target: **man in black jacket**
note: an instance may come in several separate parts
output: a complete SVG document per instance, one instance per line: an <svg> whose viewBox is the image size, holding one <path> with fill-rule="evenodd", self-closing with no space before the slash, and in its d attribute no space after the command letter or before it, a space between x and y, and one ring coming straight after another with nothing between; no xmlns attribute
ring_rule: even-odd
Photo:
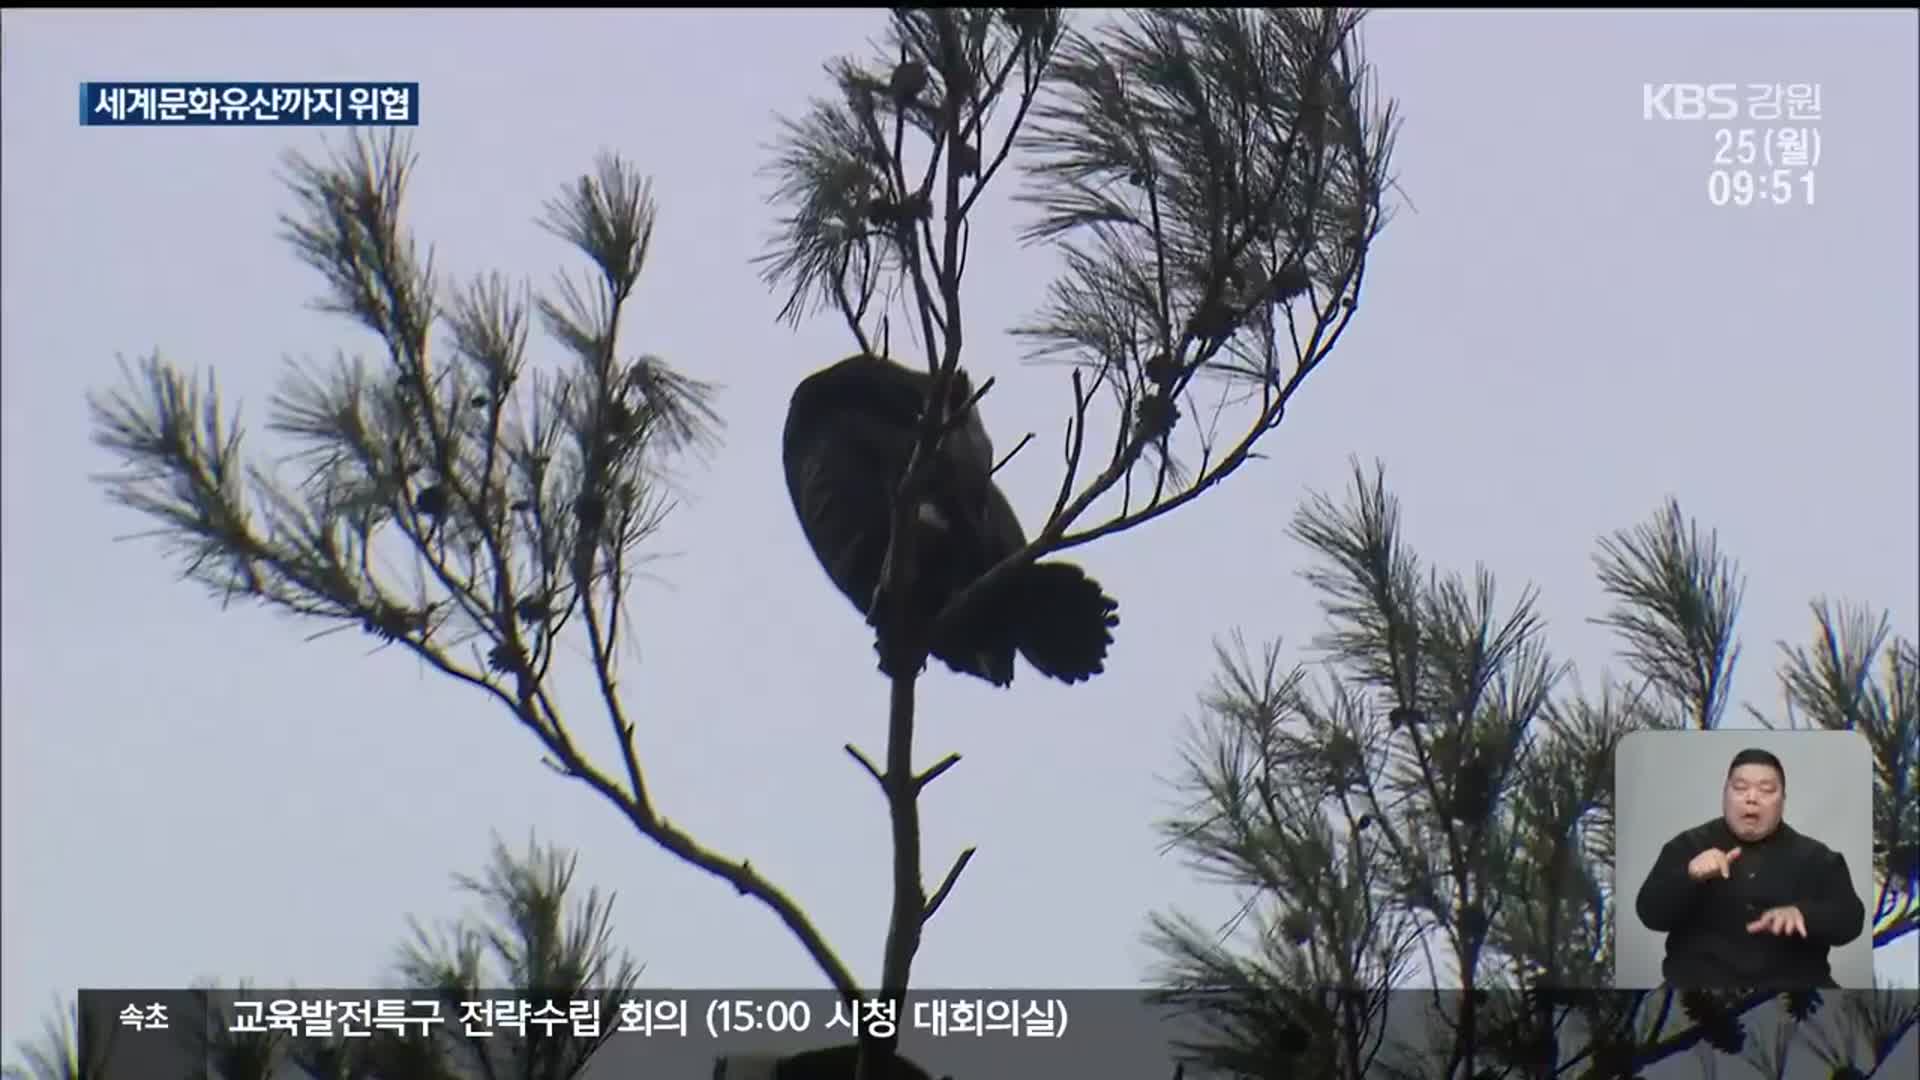
<svg viewBox="0 0 1920 1080"><path fill-rule="evenodd" d="M1864 931L1865 905L1854 890L1845 858L1819 841L1795 830L1782 821L1786 784L1783 766L1771 752L1747 748L1733 757L1724 783L1722 816L1686 830L1665 844L1637 896L1636 911L1647 929L1668 934L1663 972L1667 983L1677 988L1782 989L1836 987L1828 960L1828 950L1851 943Z"/></svg>

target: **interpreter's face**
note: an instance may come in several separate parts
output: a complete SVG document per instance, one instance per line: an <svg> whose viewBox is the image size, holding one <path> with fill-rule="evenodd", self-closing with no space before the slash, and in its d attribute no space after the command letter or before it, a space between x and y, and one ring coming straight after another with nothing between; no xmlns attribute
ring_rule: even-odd
<svg viewBox="0 0 1920 1080"><path fill-rule="evenodd" d="M1762 764L1746 764L1738 767L1729 775L1724 788L1723 813L1730 831L1741 840L1751 842L1765 838L1778 827L1783 813L1784 792L1780 775L1769 766Z"/></svg>

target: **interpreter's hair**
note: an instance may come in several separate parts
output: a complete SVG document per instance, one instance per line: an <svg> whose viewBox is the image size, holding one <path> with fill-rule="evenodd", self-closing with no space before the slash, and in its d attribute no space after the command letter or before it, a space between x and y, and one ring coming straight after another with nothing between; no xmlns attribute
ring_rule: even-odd
<svg viewBox="0 0 1920 1080"><path fill-rule="evenodd" d="M1740 751L1732 758L1727 771L1729 776L1742 765L1759 764L1772 768L1780 778L1782 788L1786 787L1786 780L1784 767L1776 755L1763 749L1755 748L1748 748Z"/></svg>

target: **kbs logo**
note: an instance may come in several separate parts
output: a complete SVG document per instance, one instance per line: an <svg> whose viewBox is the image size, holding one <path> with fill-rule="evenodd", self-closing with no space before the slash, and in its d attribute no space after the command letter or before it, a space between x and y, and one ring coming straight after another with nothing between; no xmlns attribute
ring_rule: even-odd
<svg viewBox="0 0 1920 1080"><path fill-rule="evenodd" d="M1739 116L1739 109L1735 96L1736 84L1649 84L1643 84L1643 120L1729 120Z"/></svg>

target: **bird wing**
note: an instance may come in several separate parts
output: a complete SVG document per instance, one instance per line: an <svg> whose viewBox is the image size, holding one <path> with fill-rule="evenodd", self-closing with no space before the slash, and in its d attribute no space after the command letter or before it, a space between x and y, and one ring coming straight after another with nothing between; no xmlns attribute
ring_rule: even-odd
<svg viewBox="0 0 1920 1080"><path fill-rule="evenodd" d="M789 492L807 542L831 580L863 614L870 605L888 540L890 489L897 481L897 462L901 457L898 435L888 426L851 410L826 410L806 423L790 424L784 441L783 454Z"/></svg>
<svg viewBox="0 0 1920 1080"><path fill-rule="evenodd" d="M977 513L977 528L986 547L999 553L994 559L995 563L1027 545L1027 538L1017 513L1006 496L989 474L976 482L983 488L982 501Z"/></svg>
<svg viewBox="0 0 1920 1080"><path fill-rule="evenodd" d="M809 545L835 585L864 613L871 603L889 538L891 502L916 440L928 377L893 362L856 356L813 375L797 387L787 418L783 449L789 492ZM1026 543L1018 516L991 478L991 444L977 417L944 441L924 495L933 512L923 517L942 534L926 553L951 562L936 575L957 588Z"/></svg>

